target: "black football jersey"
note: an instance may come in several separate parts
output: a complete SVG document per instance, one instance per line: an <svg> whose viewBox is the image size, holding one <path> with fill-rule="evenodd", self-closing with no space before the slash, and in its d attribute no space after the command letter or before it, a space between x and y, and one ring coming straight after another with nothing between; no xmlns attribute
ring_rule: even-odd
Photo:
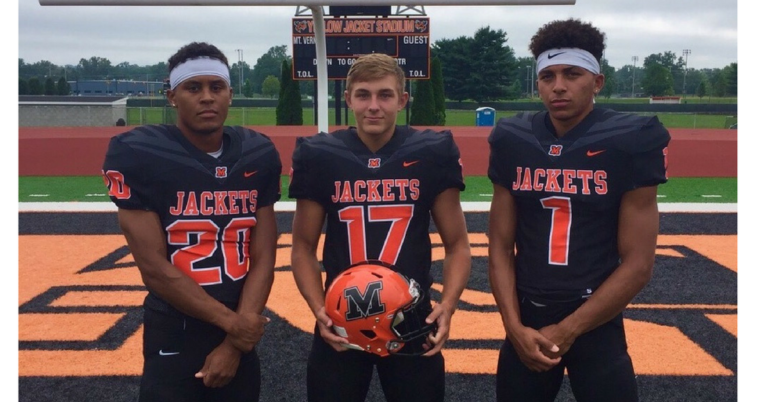
<svg viewBox="0 0 768 402"><path fill-rule="evenodd" d="M489 136L490 150L489 177L492 182L509 190L517 204L516 251L515 256L517 285L520 292L550 300L570 300L589 296L619 265L618 244L618 218L621 199L625 192L644 186L653 186L666 182L667 146L671 136L656 117L645 117L596 108L579 124L561 138L557 138L547 112L521 113L514 117L500 119Z"/></svg>
<svg viewBox="0 0 768 402"><path fill-rule="evenodd" d="M437 196L448 188L464 189L459 151L450 131L416 130L410 127L398 126L391 140L376 153L372 153L359 138L355 128L351 128L297 139L293 157L293 166L289 194L292 198L313 200L323 206L327 214L322 264L327 273L326 286L342 271L357 262L368 260L380 260L394 265L396 270L417 281L423 289L429 289L433 280L429 273L431 265L430 210Z"/></svg>
<svg viewBox="0 0 768 402"><path fill-rule="evenodd" d="M214 298L230 306L237 304L248 267L251 230L256 223L256 209L274 204L280 197L281 164L277 150L269 138L264 135L242 127L225 127L223 153L217 158L200 150L187 140L175 125L155 125L140 127L113 137L110 142L103 167L103 173L111 200L120 208L152 211L158 214L166 236L168 261L193 279Z"/></svg>

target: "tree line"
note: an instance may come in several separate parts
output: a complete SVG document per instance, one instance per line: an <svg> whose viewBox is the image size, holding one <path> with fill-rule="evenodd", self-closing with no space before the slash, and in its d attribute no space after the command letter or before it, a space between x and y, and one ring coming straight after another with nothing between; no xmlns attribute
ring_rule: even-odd
<svg viewBox="0 0 768 402"><path fill-rule="evenodd" d="M448 99L456 101L470 101L481 102L530 98L535 96L535 60L531 57L517 57L514 50L506 45L507 35L503 30L494 30L487 26L478 29L472 37L464 36L452 39L439 39L431 45L431 57L441 65L439 91ZM721 68L707 69L687 68L684 58L671 51L646 56L640 65L626 64L617 69L606 60L602 60L602 71L606 77L606 84L600 94L604 97L640 97L688 94L694 96L737 96L737 62ZM109 59L95 56L88 59L82 58L77 65L59 66L44 60L28 64L19 57L19 95L68 95L68 82L80 80L108 80L163 81L168 75L167 62L160 62L154 65L141 66L124 61L114 66ZM253 97L257 94L272 98L279 97L285 88L284 80L293 76L283 74L285 62L291 63L287 45L272 46L252 67L244 61L231 64L230 75L236 96ZM310 81L300 81L298 85L300 95L313 95L315 85ZM425 85L419 80L415 80L416 92ZM433 92L438 88L433 82Z"/></svg>

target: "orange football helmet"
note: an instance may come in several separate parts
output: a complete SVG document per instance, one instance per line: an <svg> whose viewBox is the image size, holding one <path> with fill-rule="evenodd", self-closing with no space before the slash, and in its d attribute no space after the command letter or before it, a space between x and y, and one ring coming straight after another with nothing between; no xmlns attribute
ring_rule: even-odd
<svg viewBox="0 0 768 402"><path fill-rule="evenodd" d="M420 355L426 352L422 345L427 343L427 336L436 330L436 323L428 324L424 321L432 310L431 304L416 281L408 278L378 261L367 261L355 265L341 273L327 289L325 302L326 312L332 321L335 332L349 341L348 348L369 352L383 357L392 354Z"/></svg>

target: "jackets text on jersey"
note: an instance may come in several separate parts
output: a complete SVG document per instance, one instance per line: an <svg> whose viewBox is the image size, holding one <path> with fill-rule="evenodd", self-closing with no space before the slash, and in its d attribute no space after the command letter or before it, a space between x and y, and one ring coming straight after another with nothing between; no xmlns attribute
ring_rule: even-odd
<svg viewBox="0 0 768 402"><path fill-rule="evenodd" d="M512 184L512 191L531 191L557 193L591 195L593 190L595 194L603 195L608 193L608 173L604 170L549 169L524 167L518 166L516 170L517 172L517 178Z"/></svg>
<svg viewBox="0 0 768 402"><path fill-rule="evenodd" d="M372 202L415 201L419 199L419 179L404 179L361 180L349 181L334 181L335 193L331 198L332 203L351 203Z"/></svg>
<svg viewBox="0 0 768 402"><path fill-rule="evenodd" d="M227 191L203 191L198 194L194 191L177 191L177 203L169 208L169 214L173 216L196 216L253 214L257 210L258 190L229 190Z"/></svg>

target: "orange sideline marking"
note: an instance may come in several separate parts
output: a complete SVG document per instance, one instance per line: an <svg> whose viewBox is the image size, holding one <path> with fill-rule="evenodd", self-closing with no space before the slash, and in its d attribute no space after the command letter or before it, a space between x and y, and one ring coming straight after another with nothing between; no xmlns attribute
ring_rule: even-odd
<svg viewBox="0 0 768 402"><path fill-rule="evenodd" d="M56 341L94 341L117 322L124 314L106 313L96 313L84 314L80 313L62 314L39 314L23 314L19 316L19 341L37 341L41 340Z"/></svg>

